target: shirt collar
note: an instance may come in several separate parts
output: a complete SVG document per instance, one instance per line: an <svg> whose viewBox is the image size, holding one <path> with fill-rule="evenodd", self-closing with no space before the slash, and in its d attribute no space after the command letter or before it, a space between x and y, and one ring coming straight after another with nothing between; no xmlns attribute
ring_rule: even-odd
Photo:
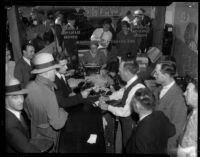
<svg viewBox="0 0 200 157"><path fill-rule="evenodd" d="M152 112L148 112L150 113L147 113L140 117L139 120L140 122L142 120L149 115L153 113Z"/></svg>
<svg viewBox="0 0 200 157"><path fill-rule="evenodd" d="M31 65L30 60L23 56L23 58L25 61L26 62L30 65Z"/></svg>
<svg viewBox="0 0 200 157"><path fill-rule="evenodd" d="M20 117L21 111L16 111L10 108L5 108L8 110L16 116L18 120L19 119L20 121Z"/></svg>
<svg viewBox="0 0 200 157"><path fill-rule="evenodd" d="M134 81L138 79L138 76L136 75L132 77L127 83L125 87L126 88L128 88Z"/></svg>
<svg viewBox="0 0 200 157"><path fill-rule="evenodd" d="M175 81L173 80L171 83L165 86L164 85L162 89L167 89L165 90L169 89L174 85Z"/></svg>
<svg viewBox="0 0 200 157"><path fill-rule="evenodd" d="M56 75L60 80L62 76L61 75L61 74L56 71Z"/></svg>

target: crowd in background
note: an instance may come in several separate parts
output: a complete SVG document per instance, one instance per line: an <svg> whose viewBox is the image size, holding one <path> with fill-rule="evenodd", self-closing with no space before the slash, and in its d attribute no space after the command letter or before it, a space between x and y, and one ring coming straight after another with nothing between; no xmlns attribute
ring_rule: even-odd
<svg viewBox="0 0 200 157"><path fill-rule="evenodd" d="M187 87L184 92L179 87L175 78L177 74L176 61L172 56L160 57L156 62L152 62L148 58L149 64L153 67L147 72L148 76L144 78L136 59L139 54L147 54L152 45L152 20L145 14L145 10L141 8L132 12L129 10L125 16L116 20L115 17L104 19L99 27L94 27L87 18L83 9L80 9L78 13L72 12L67 14L59 11L55 13L49 12L46 19L44 11L33 10L29 19L24 17L19 13L19 17L25 29L23 37L26 40L22 47L22 57L15 63L11 61L11 48L6 44L6 126L7 152L46 152L69 153L106 153L110 138L106 136L106 132L111 125L116 125L106 116L102 116L102 111L111 114L118 122L118 128L114 128L116 132L115 140L116 144L121 144L120 153L147 154L168 154L173 157L176 156L197 156L197 119L198 97L198 82L193 79L188 80ZM83 89L76 93L70 85L68 81L80 67L88 67L100 68L100 75L107 80L105 87L109 88L110 94L90 98L89 95L93 88ZM30 127L29 134L17 120L21 121L21 113L23 109L28 118ZM38 52L53 42L55 42L56 48L52 54L45 52ZM153 89L149 88L145 82L148 79L154 79L157 86ZM30 138L44 141L34 144L29 142ZM79 52L81 45L87 50L80 56ZM122 139L118 134L121 129ZM70 108L75 107L77 112ZM84 106L79 109L81 103ZM144 31L142 34L139 29Z"/></svg>

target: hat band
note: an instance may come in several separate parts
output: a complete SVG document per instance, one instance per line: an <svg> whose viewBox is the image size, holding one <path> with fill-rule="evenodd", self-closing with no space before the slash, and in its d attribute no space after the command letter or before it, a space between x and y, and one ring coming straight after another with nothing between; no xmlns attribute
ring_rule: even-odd
<svg viewBox="0 0 200 157"><path fill-rule="evenodd" d="M11 86L6 86L6 93L14 92L22 90L21 85L19 84Z"/></svg>
<svg viewBox="0 0 200 157"><path fill-rule="evenodd" d="M53 59L53 61L42 64L37 65L33 65L35 66L35 69L42 69L47 68L51 66L55 65L55 61Z"/></svg>

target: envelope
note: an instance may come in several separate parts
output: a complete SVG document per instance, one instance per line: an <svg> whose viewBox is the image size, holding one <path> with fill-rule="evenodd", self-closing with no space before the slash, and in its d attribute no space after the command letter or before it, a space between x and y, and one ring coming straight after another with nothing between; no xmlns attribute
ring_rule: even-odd
<svg viewBox="0 0 200 157"><path fill-rule="evenodd" d="M97 135L95 134L90 134L90 136L88 140L87 139L87 143L91 144L95 144L96 143Z"/></svg>

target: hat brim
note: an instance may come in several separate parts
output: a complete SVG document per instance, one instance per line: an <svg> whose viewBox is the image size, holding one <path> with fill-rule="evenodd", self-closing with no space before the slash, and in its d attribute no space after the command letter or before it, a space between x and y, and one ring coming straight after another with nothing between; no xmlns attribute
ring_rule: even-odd
<svg viewBox="0 0 200 157"><path fill-rule="evenodd" d="M26 89L22 89L22 90L8 93L4 94L6 95L23 95L28 93L28 90Z"/></svg>
<svg viewBox="0 0 200 157"><path fill-rule="evenodd" d="M40 69L35 69L31 71L31 74L36 74L43 73L49 71L53 69L60 68L61 66L57 64L54 65L46 68Z"/></svg>

